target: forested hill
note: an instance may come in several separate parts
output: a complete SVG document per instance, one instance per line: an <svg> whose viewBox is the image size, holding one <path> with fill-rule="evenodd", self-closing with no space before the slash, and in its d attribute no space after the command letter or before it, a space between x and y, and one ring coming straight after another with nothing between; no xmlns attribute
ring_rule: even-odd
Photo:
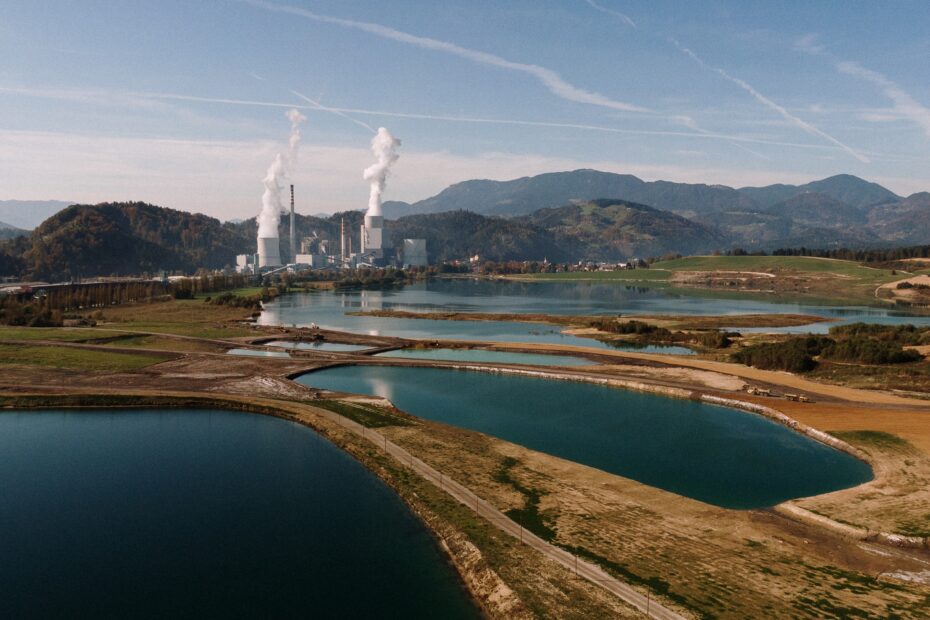
<svg viewBox="0 0 930 620"><path fill-rule="evenodd" d="M55 281L107 275L132 275L162 271L192 273L201 267L214 269L235 265L235 255L255 252L256 220L225 224L214 218L141 203L106 203L95 205L73 205L50 217L29 235L0 244L0 274ZM670 213L620 201L604 200L581 205L570 205L521 218L490 217L464 211L409 216L386 222L387 233L397 247L403 238L425 238L432 262L478 255L491 260L543 260L618 259L676 251L693 252L726 249L726 240L710 229ZM324 218L297 215L297 236L337 240L343 219L354 250L359 248L359 225L364 215L360 212L345 212ZM283 257L290 257L286 223L282 222L281 248Z"/></svg>
<svg viewBox="0 0 930 620"><path fill-rule="evenodd" d="M14 240L7 253L21 258L23 272L34 278L55 280L106 275L127 275L160 270L192 272L199 267L218 268L234 263L236 254L248 251L255 242L245 237L241 229L232 225L225 225L215 218L141 203L105 203L96 205L72 205L47 219L27 237Z"/></svg>

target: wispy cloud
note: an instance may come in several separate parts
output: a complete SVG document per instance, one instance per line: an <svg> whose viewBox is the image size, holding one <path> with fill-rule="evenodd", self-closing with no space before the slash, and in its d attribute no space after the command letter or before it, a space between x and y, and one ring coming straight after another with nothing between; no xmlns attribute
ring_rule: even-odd
<svg viewBox="0 0 930 620"><path fill-rule="evenodd" d="M488 118L395 111L360 108L326 106L293 90L295 95L305 99L306 105L293 103L191 95L171 93L122 93L110 90L94 91L78 91L80 95L61 89L38 89L0 86L0 93L12 93L34 97L42 97L69 101L78 100L85 103L101 100L115 101L123 99L138 101L150 100L155 104L160 100L193 102L223 105L280 108L295 108L344 115L354 115L473 124L501 125L573 130L607 133L611 134L683 138L726 141L734 143L755 144L816 150L831 149L835 147L818 144L783 141L749 135L729 134L702 130L690 117L682 115L667 117L672 121L693 131L633 129L578 123L555 122L506 118ZM367 129L372 127L353 117L352 121Z"/></svg>
<svg viewBox="0 0 930 620"><path fill-rule="evenodd" d="M835 145L863 163L870 163L869 159L854 149L818 128L794 115L782 106L765 96L745 81L730 74L721 68L710 65L698 56L690 49L684 46L674 38L669 38L670 42L678 49L703 68L714 72L743 89L759 102L782 117L796 127L811 135L819 137Z"/></svg>
<svg viewBox="0 0 930 620"><path fill-rule="evenodd" d="M587 4L593 8L604 13L615 16L623 21L631 27L636 28L637 26L633 19L625 14L615 10L607 8L597 3L593 0L586 0Z"/></svg>
<svg viewBox="0 0 930 620"><path fill-rule="evenodd" d="M894 120L907 119L918 125L929 138L930 136L930 109L917 101L897 84L881 73L865 67L854 61L843 60L828 50L826 45L820 43L816 34L808 34L795 41L795 49L816 56L827 58L839 72L874 84L895 104L891 111L866 111L858 116L864 120L872 122L885 122Z"/></svg>
<svg viewBox="0 0 930 620"><path fill-rule="evenodd" d="M481 64L528 75L534 78L555 95L566 100L605 108L623 112L649 112L644 107L612 99L599 93L578 87L566 81L556 72L543 66L512 61L490 53L463 47L454 43L412 34L379 24L342 18L315 13L304 8L267 2L263 0L240 0L246 4L269 11L299 16L311 20L361 31L377 36L409 45L450 54Z"/></svg>
<svg viewBox="0 0 930 620"><path fill-rule="evenodd" d="M325 106L317 100L315 100L295 90L291 90L292 94L309 103L316 109L328 112L344 118L357 125L375 134L376 130L370 125L353 117L341 110Z"/></svg>
<svg viewBox="0 0 930 620"><path fill-rule="evenodd" d="M872 83L879 87L885 96L889 98L894 104L894 111L918 125L929 138L930 136L930 110L918 102L908 93L882 74L864 67L855 62L846 61L837 63L837 69L841 72Z"/></svg>

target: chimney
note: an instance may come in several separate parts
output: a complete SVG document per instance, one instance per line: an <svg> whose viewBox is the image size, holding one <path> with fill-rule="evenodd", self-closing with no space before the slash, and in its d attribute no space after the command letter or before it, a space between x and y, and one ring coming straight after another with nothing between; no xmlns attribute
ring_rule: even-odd
<svg viewBox="0 0 930 620"><path fill-rule="evenodd" d="M289 234L291 257L293 263L297 263L297 253L295 221L294 185L290 184L290 229Z"/></svg>

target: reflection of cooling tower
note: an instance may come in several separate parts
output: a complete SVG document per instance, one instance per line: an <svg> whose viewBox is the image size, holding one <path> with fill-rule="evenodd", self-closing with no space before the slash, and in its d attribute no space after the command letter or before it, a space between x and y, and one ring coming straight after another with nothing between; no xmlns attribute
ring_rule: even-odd
<svg viewBox="0 0 930 620"><path fill-rule="evenodd" d="M366 215L364 219L364 224L361 228L362 244L362 252L364 253L383 249L383 244L382 234L383 232L383 216L375 215Z"/></svg>
<svg viewBox="0 0 930 620"><path fill-rule="evenodd" d="M279 242L278 237L259 237L258 242L259 267L275 267L281 265Z"/></svg>

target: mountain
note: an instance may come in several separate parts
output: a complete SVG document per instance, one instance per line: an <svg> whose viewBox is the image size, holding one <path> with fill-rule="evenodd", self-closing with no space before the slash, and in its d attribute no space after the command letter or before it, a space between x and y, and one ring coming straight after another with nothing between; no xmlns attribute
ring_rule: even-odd
<svg viewBox="0 0 930 620"><path fill-rule="evenodd" d="M11 239L28 234L28 231L19 228L5 223L5 222L0 221L0 240Z"/></svg>
<svg viewBox="0 0 930 620"><path fill-rule="evenodd" d="M254 242L234 227L221 224L218 220L207 216L158 207L143 203L105 203L96 205L73 205L47 219L26 238L20 241L25 272L35 278L56 280L113 274L125 275L162 270L192 272L200 267L219 268L234 264L236 254L249 251Z"/></svg>
<svg viewBox="0 0 930 620"><path fill-rule="evenodd" d="M584 169L568 172L549 173L507 181L473 180L452 185L433 197L411 204L393 202L385 204L385 213L390 217L420 213L433 213L452 210L467 210L486 215L519 216L541 209L560 207L573 201L583 201L612 197L685 214L690 214L725 209L735 209L754 206L749 199L742 196L733 188L715 185L673 183L664 181L646 182L634 176Z"/></svg>
<svg viewBox="0 0 930 620"><path fill-rule="evenodd" d="M869 228L875 231L882 239L897 245L917 245L930 243L930 192L919 192L900 200L873 206L867 214Z"/></svg>
<svg viewBox="0 0 930 620"><path fill-rule="evenodd" d="M70 202L53 200L46 201L0 200L0 220L20 229L31 230L52 215L74 203Z"/></svg>
<svg viewBox="0 0 930 620"><path fill-rule="evenodd" d="M875 204L893 202L901 198L882 186L849 174L840 174L799 186L778 184L762 187L743 187L737 191L752 201L759 208L765 209L801 194L812 193L822 194L842 203L861 209Z"/></svg>
<svg viewBox="0 0 930 620"><path fill-rule="evenodd" d="M619 259L637 256L653 256L670 252L697 253L727 247L728 239L714 229L674 214L636 203L611 199L600 199L553 208L542 209L518 219L552 232L556 241L571 258Z"/></svg>
<svg viewBox="0 0 930 620"><path fill-rule="evenodd" d="M483 216L474 212L458 211L406 216L385 224L396 248L404 238L426 238L430 260L436 262L451 259L459 259L477 254L483 259L498 261L521 260L542 260L547 258L553 261L570 260L574 256L559 244L551 232L522 220Z"/></svg>

